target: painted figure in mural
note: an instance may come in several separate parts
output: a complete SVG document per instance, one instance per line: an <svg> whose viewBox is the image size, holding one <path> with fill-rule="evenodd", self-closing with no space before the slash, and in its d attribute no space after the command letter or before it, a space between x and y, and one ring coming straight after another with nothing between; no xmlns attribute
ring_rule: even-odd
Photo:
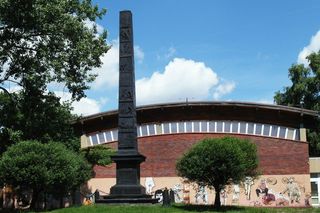
<svg viewBox="0 0 320 213"><path fill-rule="evenodd" d="M174 193L175 201L177 203L181 203L183 200L181 195L179 194L182 192L182 188L183 189L181 184L175 184L173 188L172 189Z"/></svg>
<svg viewBox="0 0 320 213"><path fill-rule="evenodd" d="M257 197L261 196L259 195L261 194L268 195L268 189L267 184L265 179L261 179L260 183L257 189L256 190Z"/></svg>
<svg viewBox="0 0 320 213"><path fill-rule="evenodd" d="M224 189L223 188L220 192L220 199L221 205L227 205L227 191Z"/></svg>
<svg viewBox="0 0 320 213"><path fill-rule="evenodd" d="M234 184L236 185L233 185L233 192L232 201L233 203L237 203L239 200L240 192L240 188L238 184Z"/></svg>
<svg viewBox="0 0 320 213"><path fill-rule="evenodd" d="M199 199L200 201L202 198L202 202L206 204L208 203L208 194L205 188L205 186L198 186L198 188L197 188L195 197L196 199L196 203L199 203Z"/></svg>
<svg viewBox="0 0 320 213"><path fill-rule="evenodd" d="M276 206L289 206L289 199L281 193L277 193L275 194L276 198Z"/></svg>
<svg viewBox="0 0 320 213"><path fill-rule="evenodd" d="M246 199L249 200L250 200L251 190L251 186L252 186L254 182L252 177L246 177L244 182L245 190Z"/></svg>
<svg viewBox="0 0 320 213"><path fill-rule="evenodd" d="M159 203L163 202L163 191L160 189L159 189L155 191L155 193L154 198L155 196L156 200L157 198Z"/></svg>
<svg viewBox="0 0 320 213"><path fill-rule="evenodd" d="M270 205L274 203L272 202L276 200L276 198L272 190L273 189L269 189L267 194L263 194L262 199L262 203L265 205Z"/></svg>
<svg viewBox="0 0 320 213"><path fill-rule="evenodd" d="M287 191L288 193L288 195L291 203L295 202L294 201L298 203L300 202L301 193L298 185L295 181L294 183L294 178L292 177L291 176L288 180L286 188L283 192L284 195Z"/></svg>
<svg viewBox="0 0 320 213"><path fill-rule="evenodd" d="M190 182L186 180L184 180L183 183L183 202L186 204L190 203Z"/></svg>
<svg viewBox="0 0 320 213"><path fill-rule="evenodd" d="M270 177L266 179L266 182L270 185L276 185L277 183L277 179L273 177Z"/></svg>
<svg viewBox="0 0 320 213"><path fill-rule="evenodd" d="M306 207L310 207L311 206L310 202L311 194L306 194L305 197L305 205Z"/></svg>
<svg viewBox="0 0 320 213"><path fill-rule="evenodd" d="M151 194L152 193L152 189L155 185L152 177L146 177L145 182L146 192L147 194Z"/></svg>

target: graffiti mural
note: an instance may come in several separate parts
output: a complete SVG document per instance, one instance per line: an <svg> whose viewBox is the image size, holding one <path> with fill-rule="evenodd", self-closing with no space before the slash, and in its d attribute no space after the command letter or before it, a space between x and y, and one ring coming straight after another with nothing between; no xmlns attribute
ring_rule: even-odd
<svg viewBox="0 0 320 213"><path fill-rule="evenodd" d="M311 193L310 176L304 175L295 175L289 176L281 175L277 175L264 176L266 175L255 178L253 177L247 177L239 184L228 185L217 194L220 198L221 205L238 205L249 206L247 205L256 206L269 206L288 207L292 206L299 207L310 206ZM162 182L155 178L146 178L145 182L147 191L156 197L157 197L161 203L163 199L162 193L164 188L169 189L171 193L170 196L171 202L181 203L190 204L188 203L201 204L213 204L216 196L214 189L210 189L204 186L200 186L197 184L188 182L187 180L181 179L177 179L173 182ZM163 183L169 183L167 185Z"/></svg>
<svg viewBox="0 0 320 213"><path fill-rule="evenodd" d="M227 197L227 191L224 189L223 188L220 192L220 199L221 205L227 205L227 199L228 195Z"/></svg>
<svg viewBox="0 0 320 213"><path fill-rule="evenodd" d="M249 200L250 200L251 194L251 187L254 183L253 178L251 177L246 177L244 183L245 191L246 199Z"/></svg>
<svg viewBox="0 0 320 213"><path fill-rule="evenodd" d="M182 196L183 188L181 184L175 184L173 188L172 189L174 193L174 199L176 203L181 203L183 200Z"/></svg>
<svg viewBox="0 0 320 213"><path fill-rule="evenodd" d="M238 204L239 202L240 192L240 188L239 184L235 184L234 186L233 184L233 188L232 203L234 204Z"/></svg>
<svg viewBox="0 0 320 213"><path fill-rule="evenodd" d="M197 186L196 188L195 201L197 204L201 202L201 203L208 204L208 194L206 188L205 190L205 186Z"/></svg>
<svg viewBox="0 0 320 213"><path fill-rule="evenodd" d="M268 195L268 189L267 184L265 179L261 179L257 189L256 188L256 193L257 197L260 197L261 194L266 195L264 196Z"/></svg>
<svg viewBox="0 0 320 213"><path fill-rule="evenodd" d="M297 182L296 182L294 177L282 177L279 182L276 177L270 177L266 178L261 178L259 183L256 189L256 198L250 203L256 206L308 206L310 202L309 201L310 197L306 194L304 194L304 203L301 202L302 192L305 193L305 187Z"/></svg>
<svg viewBox="0 0 320 213"><path fill-rule="evenodd" d="M295 202L300 203L301 192L298 184L294 181L294 177L290 177L286 180L283 181L286 182L287 182L285 190L284 189L283 194L287 192L291 203Z"/></svg>
<svg viewBox="0 0 320 213"><path fill-rule="evenodd" d="M146 177L145 182L146 193L150 195L152 193L152 189L155 185L154 181L152 177Z"/></svg>
<svg viewBox="0 0 320 213"><path fill-rule="evenodd" d="M159 189L155 191L154 196L157 200L158 198L158 202L161 203L163 202L163 190Z"/></svg>

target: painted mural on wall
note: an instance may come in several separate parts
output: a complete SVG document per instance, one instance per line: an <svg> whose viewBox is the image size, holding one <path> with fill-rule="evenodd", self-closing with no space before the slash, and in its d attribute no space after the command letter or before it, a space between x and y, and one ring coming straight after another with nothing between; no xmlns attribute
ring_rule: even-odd
<svg viewBox="0 0 320 213"><path fill-rule="evenodd" d="M246 177L244 182L244 186L246 198L248 200L250 200L251 196L251 188L254 182L253 178L251 177Z"/></svg>
<svg viewBox="0 0 320 213"><path fill-rule="evenodd" d="M252 200L253 205L258 206L309 206L309 200L310 196L305 192L305 188L303 185L296 181L294 177L283 177L279 182L275 177L271 177L264 179L264 178L257 180L259 183L256 189L256 198ZM304 200L302 200L302 194L304 194Z"/></svg>
<svg viewBox="0 0 320 213"><path fill-rule="evenodd" d="M179 183L175 184L172 188L167 187L159 188L154 191L152 189L155 187L155 183L152 177L148 177L145 179L145 183L146 193L150 195L153 195L154 198L157 198L159 203L162 203L163 201L163 192L165 189L169 191L170 198L171 202L177 203L181 203L183 202L188 203L189 201L189 196L185 199L186 196L185 195L186 190L184 189L186 188L185 184ZM187 182L188 188L189 188L189 182ZM189 195L189 190L187 191Z"/></svg>
<svg viewBox="0 0 320 213"><path fill-rule="evenodd" d="M306 187L305 184L309 184L309 181L304 181L304 179L295 178L294 176L263 176L257 179L253 179L252 177L246 177L244 181L240 184L236 184L225 187L220 193L221 205L240 205L263 206L310 206L310 192L306 192L306 188L310 191L309 186ZM178 203L182 202L184 203L207 204L213 204L215 193L206 187L195 184L192 184L185 180L181 180L181 182L174 183L172 186L166 186L174 195L174 202ZM153 178L148 178L148 182L146 178L146 185L153 188L147 188L147 191L159 198L160 202L162 201L161 196L162 188L157 188L157 184L153 181L149 180ZM151 189L157 189L154 191Z"/></svg>
<svg viewBox="0 0 320 213"><path fill-rule="evenodd" d="M182 184L175 184L172 189L172 190L174 193L174 199L176 203L180 203L183 202L183 198L182 191L183 193L183 188Z"/></svg>
<svg viewBox="0 0 320 213"><path fill-rule="evenodd" d="M154 186L155 186L154 181L152 177L146 177L145 182L146 194L150 194L148 195L152 194L152 190Z"/></svg>
<svg viewBox="0 0 320 213"><path fill-rule="evenodd" d="M195 203L198 204L208 204L208 193L206 187L204 186L195 185L194 189L195 189L196 192L195 197Z"/></svg>

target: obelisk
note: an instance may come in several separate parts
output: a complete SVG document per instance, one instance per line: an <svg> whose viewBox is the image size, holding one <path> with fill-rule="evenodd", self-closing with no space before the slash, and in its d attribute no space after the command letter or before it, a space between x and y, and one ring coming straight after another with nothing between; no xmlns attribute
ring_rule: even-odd
<svg viewBox="0 0 320 213"><path fill-rule="evenodd" d="M140 183L140 163L145 161L145 157L138 152L137 137L135 87L134 56L133 34L132 21L132 15L130 11L120 11L120 17L119 68L119 98L118 121L118 150L116 155L111 158L116 164L116 184L110 190L110 198L118 199L118 202L139 202L142 200L148 200L151 196L146 195L144 187Z"/></svg>

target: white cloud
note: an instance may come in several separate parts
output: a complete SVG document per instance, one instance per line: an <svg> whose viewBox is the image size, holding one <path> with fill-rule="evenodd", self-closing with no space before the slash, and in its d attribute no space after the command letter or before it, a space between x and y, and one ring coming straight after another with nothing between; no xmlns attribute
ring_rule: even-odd
<svg viewBox="0 0 320 213"><path fill-rule="evenodd" d="M174 47L170 47L168 50L168 51L165 56L167 58L172 58L170 57L174 56L175 52L176 54L176 49Z"/></svg>
<svg viewBox="0 0 320 213"><path fill-rule="evenodd" d="M111 47L109 51L104 55L101 58L102 63L103 63L101 67L93 69L93 72L98 74L98 76L92 85L92 89L97 90L101 89L105 89L105 87L114 87L118 86L119 72L119 39L118 39L111 41ZM136 46L134 47L135 59L139 62L137 63L142 63L144 59L144 53L141 47L140 46Z"/></svg>
<svg viewBox="0 0 320 213"><path fill-rule="evenodd" d="M101 111L101 107L100 103L93 99L87 98L83 98L78 102L73 102L72 105L73 109L73 113L80 115L89 115L93 114L98 113Z"/></svg>
<svg viewBox="0 0 320 213"><path fill-rule="evenodd" d="M77 114L78 115L89 115L97 113L99 113L103 104L99 101L93 100L95 99L86 98L82 98L81 100L77 102L73 102L71 106L73 107L73 113ZM60 101L62 102L66 101L70 101L72 96L71 95L70 93L66 92L58 91L54 91L54 92L57 96L61 98Z"/></svg>
<svg viewBox="0 0 320 213"><path fill-rule="evenodd" d="M94 26L96 26L97 32L97 34L99 34L103 33L104 29L103 26L100 25L95 22L91 21L88 19L87 18L84 22L85 26L89 28L89 29L93 29Z"/></svg>
<svg viewBox="0 0 320 213"><path fill-rule="evenodd" d="M218 100L219 99L224 95L228 94L233 91L235 87L235 83L233 82L224 82L222 83L216 87L214 92L213 95L214 100Z"/></svg>
<svg viewBox="0 0 320 213"><path fill-rule="evenodd" d="M105 87L114 87L118 85L118 78L119 74L118 70L119 64L119 40L113 40L111 44L112 46L108 52L101 57L102 65L101 67L93 69L93 73L94 72L98 74L98 76L92 85L92 88L97 90L98 89L105 89Z"/></svg>
<svg viewBox="0 0 320 213"><path fill-rule="evenodd" d="M309 55L314 52L318 52L320 49L320 29L311 39L309 45L303 48L303 50L299 53L297 61L298 64L304 64L306 66L310 65L309 64L307 59L305 58Z"/></svg>
<svg viewBox="0 0 320 213"><path fill-rule="evenodd" d="M135 59L140 63L142 63L144 59L144 53L140 46L134 46L134 51Z"/></svg>
<svg viewBox="0 0 320 213"><path fill-rule="evenodd" d="M267 104L274 104L274 101L269 99L261 99L255 102L258 102L256 103Z"/></svg>
<svg viewBox="0 0 320 213"><path fill-rule="evenodd" d="M143 104L147 104L165 102L180 101L186 98L197 100L202 100L208 98L209 95L212 88L218 84L218 77L216 73L202 62L198 62L181 58L175 58L165 67L163 72L154 72L150 78L143 78L136 81L137 98L137 102L139 105Z"/></svg>
<svg viewBox="0 0 320 213"><path fill-rule="evenodd" d="M23 88L20 86L15 86L6 88L7 89L9 93L15 93L21 91Z"/></svg>
<svg viewBox="0 0 320 213"><path fill-rule="evenodd" d="M161 59L167 60L171 58L175 55L176 51L176 49L172 46L168 48L165 53L157 54L157 60L163 60Z"/></svg>

